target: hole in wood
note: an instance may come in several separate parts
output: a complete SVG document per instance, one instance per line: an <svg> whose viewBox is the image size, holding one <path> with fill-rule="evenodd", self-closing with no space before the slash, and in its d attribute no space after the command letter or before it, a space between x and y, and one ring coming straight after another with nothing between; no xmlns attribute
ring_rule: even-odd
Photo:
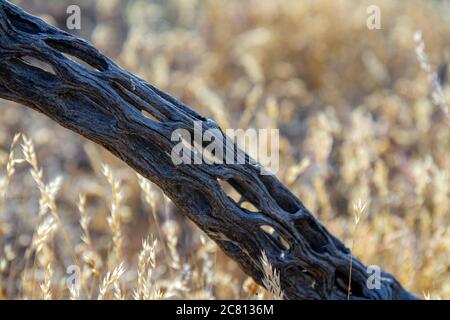
<svg viewBox="0 0 450 320"><path fill-rule="evenodd" d="M43 61L30 56L24 56L20 59L24 62L27 63L27 64L40 69L46 72L51 74L56 75L56 74L53 67L50 64Z"/></svg>
<svg viewBox="0 0 450 320"><path fill-rule="evenodd" d="M51 47L56 50L60 52L69 59L83 66L92 71L104 71L107 69L108 65L104 59L104 58L95 54L97 53L88 47L83 49L76 47L71 43L63 40L45 39L44 41Z"/></svg>
<svg viewBox="0 0 450 320"><path fill-rule="evenodd" d="M81 59L73 55L66 53L62 52L63 55L67 58L73 61L82 66L83 66L91 71L102 71L88 63Z"/></svg>
<svg viewBox="0 0 450 320"><path fill-rule="evenodd" d="M252 202L248 200L244 197L242 195L238 188L236 188L237 185L232 184L225 180L219 179L218 180L222 187L229 197L236 202L237 205L249 212L254 213L259 213L260 211ZM234 182L237 182L234 180L233 178Z"/></svg>
<svg viewBox="0 0 450 320"><path fill-rule="evenodd" d="M144 116L149 119L155 122L160 122L159 120L150 113L144 110L141 111Z"/></svg>
<svg viewBox="0 0 450 320"><path fill-rule="evenodd" d="M261 225L260 228L264 231L270 235L273 235L271 234L275 233L275 229L272 227L268 225Z"/></svg>
<svg viewBox="0 0 450 320"><path fill-rule="evenodd" d="M280 249L287 250L289 250L290 247L288 242L271 226L269 225L262 225L259 227L273 239Z"/></svg>
<svg viewBox="0 0 450 320"><path fill-rule="evenodd" d="M229 198L230 198L236 203L238 203L240 200L241 196L227 181L222 179L218 179L218 181L220 184L222 188Z"/></svg>
<svg viewBox="0 0 450 320"><path fill-rule="evenodd" d="M241 203L241 207L249 211L254 212L259 212L258 208L256 208L253 204L248 201L244 201Z"/></svg>

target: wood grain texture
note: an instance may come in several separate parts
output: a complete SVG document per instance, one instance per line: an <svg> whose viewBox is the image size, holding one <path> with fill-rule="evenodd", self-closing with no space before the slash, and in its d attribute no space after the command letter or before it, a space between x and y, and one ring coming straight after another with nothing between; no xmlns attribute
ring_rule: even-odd
<svg viewBox="0 0 450 320"><path fill-rule="evenodd" d="M103 146L142 175L158 185L182 212L214 240L228 256L237 261L246 273L262 285L261 251L265 251L270 262L280 273L281 285L287 299L346 299L349 276L349 262L351 253L342 242L331 234L275 176L261 174L258 165L247 164L243 165L174 165L169 154L176 143L171 141L172 131L181 128L193 132L193 121L202 121L203 130L220 127L212 120L204 117L179 101L118 66L89 43L50 25L6 1L0 0L0 97L20 103L46 115L61 125ZM352 281L352 299L415 299L416 297L405 290L392 275L383 271L380 289L370 289L365 285L369 275L363 263L353 256ZM219 183L219 179L228 182L245 200L257 207L257 212L251 212L229 197ZM28 62L30 57L52 68L38 67ZM267 233L260 226L271 226L275 231L274 235ZM142 111L152 114L152 118L145 116ZM288 249L280 240L280 236L288 245Z"/></svg>

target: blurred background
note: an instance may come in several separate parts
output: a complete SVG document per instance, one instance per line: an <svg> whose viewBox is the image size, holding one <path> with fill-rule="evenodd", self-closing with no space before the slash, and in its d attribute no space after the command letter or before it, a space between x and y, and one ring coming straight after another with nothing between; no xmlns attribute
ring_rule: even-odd
<svg viewBox="0 0 450 320"><path fill-rule="evenodd" d="M438 72L443 98L450 97L446 79L450 45L450 1L254 0L241 1L189 0L28 0L12 2L62 29L87 39L121 66L183 101L199 112L214 119L224 128L280 128L280 170L277 175L330 230L341 239L367 264L375 264L394 274L405 287L421 297L436 299L450 299L450 117L433 100L433 85L430 73ZM3 196L0 206L0 298L27 299L97 298L103 292L106 298L134 298L143 266L142 241L150 235L158 241L153 254L157 262L147 268L148 298L261 298L267 295L171 204L153 184L139 179L132 170L101 148L54 123L42 115L2 99L0 103L0 185ZM67 6L77 4L81 10L81 30L66 30ZM366 25L368 5L377 5L381 11L381 29L369 30ZM80 268L80 293L69 292L67 285L67 266ZM118 271L121 262L125 270L109 288L101 287L109 272ZM421 67L424 51L428 56L430 72ZM10 147L18 131L26 137L17 137L11 153ZM421 31L424 38L415 41L415 31ZM42 169L41 178L29 173ZM354 215L361 217L357 224Z"/></svg>

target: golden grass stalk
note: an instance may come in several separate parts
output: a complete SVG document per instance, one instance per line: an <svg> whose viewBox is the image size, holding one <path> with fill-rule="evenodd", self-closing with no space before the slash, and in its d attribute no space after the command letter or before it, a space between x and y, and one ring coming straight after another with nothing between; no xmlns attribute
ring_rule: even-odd
<svg viewBox="0 0 450 320"><path fill-rule="evenodd" d="M265 251L262 251L261 257L260 259L262 267L264 279L263 277L263 284L274 300L283 300L284 295L282 289L281 290L280 275L278 271L272 266L267 257Z"/></svg>
<svg viewBox="0 0 450 320"><path fill-rule="evenodd" d="M25 160L31 167L30 172L40 191L41 195L39 202L39 215L43 216L48 210L55 219L56 220L65 240L74 262L79 265L78 260L74 248L74 246L66 229L60 217L58 212L55 198L57 193L61 187L62 181L62 177L60 176L56 178L47 185L44 183L43 176L43 172L41 168L39 168L36 154L33 142L24 135L22 135L23 140L22 149Z"/></svg>
<svg viewBox="0 0 450 320"><path fill-rule="evenodd" d="M40 285L43 296L43 300L52 300L51 280L51 279L53 275L53 271L51 262L49 261L46 266L45 271L44 282Z"/></svg>
<svg viewBox="0 0 450 320"><path fill-rule="evenodd" d="M88 273L85 278L82 278L85 285L88 282L92 273L95 277L99 279L100 275L100 270L101 259L99 254L95 249L91 239L89 228L90 228L91 218L88 214L86 210L86 197L84 194L80 194L78 199L77 206L80 216L80 224L82 231L81 240L84 245L81 248L81 255L82 259L87 267L91 273ZM95 287L95 278L90 285L90 290L88 290L87 296L92 298L92 293ZM70 298L77 298L73 294L73 292L70 292Z"/></svg>
<svg viewBox="0 0 450 320"><path fill-rule="evenodd" d="M29 257L34 249L36 256L31 273L31 279L28 279L28 273L24 271L23 284L23 289L29 293L31 297L33 297L34 291L34 278L37 266L36 262L45 269L44 282L40 284L43 299L49 300L52 298L51 289L51 279L53 272L52 263L54 254L52 249L48 246L53 239L58 227L58 225L53 216L48 216L43 219L41 223L38 227L34 235L31 247L28 250L27 256ZM28 280L31 280L31 286L27 285ZM26 269L28 263L26 263Z"/></svg>
<svg viewBox="0 0 450 320"><path fill-rule="evenodd" d="M138 174L137 175L138 181L140 188L144 194L144 198L146 202L150 207L153 218L158 235L159 240L163 250L164 257L166 261L167 265L171 265L169 258L169 254L166 247L166 242L163 236L163 233L161 229L161 225L158 217L157 208L158 193L156 189L149 180L145 178ZM165 211L166 219L168 215L168 201L164 195ZM169 251L170 249L171 254L174 247L170 248L170 241L168 241Z"/></svg>
<svg viewBox="0 0 450 320"><path fill-rule="evenodd" d="M40 225L39 225L33 238L32 244L32 248L38 253L40 253L43 249L43 248L50 240L54 235L58 227L58 226L53 216L48 216L48 217L44 219Z"/></svg>
<svg viewBox="0 0 450 320"><path fill-rule="evenodd" d="M92 243L89 231L89 227L91 220L91 218L87 213L85 209L86 207L86 197L84 194L80 194L79 199L77 205L78 210L80 214L80 225L82 229L82 234L81 239L85 244L91 248L92 248Z"/></svg>
<svg viewBox="0 0 450 320"><path fill-rule="evenodd" d="M16 159L15 156L15 147L17 144L19 140L21 135L20 133L16 133L13 138L12 142L10 146L10 150L8 156L8 160L6 166L6 176L0 180L0 200L2 204L5 202L9 185L15 172L15 164L19 163L22 161L20 159Z"/></svg>
<svg viewBox="0 0 450 320"><path fill-rule="evenodd" d="M155 239L150 240L149 237L143 241L141 250L138 257L138 272L137 287L133 295L136 300L149 300L154 295L151 289L151 281L152 273L156 266L156 252L157 240Z"/></svg>
<svg viewBox="0 0 450 320"><path fill-rule="evenodd" d="M121 220L120 209L122 204L122 200L121 183L119 179L114 176L112 171L108 165L104 164L103 167L103 173L111 187L112 195L112 202L110 210L111 212L110 217L108 217L107 221L112 233L114 248L115 255L117 260L122 260L122 250L123 242L121 228Z"/></svg>
<svg viewBox="0 0 450 320"><path fill-rule="evenodd" d="M432 87L432 91L431 93L434 104L441 109L444 114L448 117L450 117L449 109L444 91L440 82L439 81L438 76L436 72L432 72L432 68L427 55L425 51L425 44L421 30L414 33L415 49L416 55L419 61L421 67L427 74Z"/></svg>
<svg viewBox="0 0 450 320"><path fill-rule="evenodd" d="M106 298L105 297L109 289L113 286L116 288L116 294L117 292L117 288L119 281L120 277L122 276L125 271L125 268L122 262L118 267L114 268L112 272L107 272L99 288L98 300L102 300Z"/></svg>
<svg viewBox="0 0 450 320"><path fill-rule="evenodd" d="M167 236L166 239L170 254L171 258L171 262L170 265L173 269L178 270L179 270L181 266L180 257L178 253L177 247L178 243L178 226L176 222L177 221L171 220L167 220L164 225Z"/></svg>

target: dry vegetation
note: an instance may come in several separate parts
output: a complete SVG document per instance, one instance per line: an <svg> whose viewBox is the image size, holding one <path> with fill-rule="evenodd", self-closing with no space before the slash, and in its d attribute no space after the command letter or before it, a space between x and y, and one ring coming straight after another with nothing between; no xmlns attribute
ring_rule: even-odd
<svg viewBox="0 0 450 320"><path fill-rule="evenodd" d="M435 102L436 87L432 73L447 62L450 42L450 8L438 1L312 1L282 0L217 1L213 0L127 1L78 1L82 8L82 29L79 33L115 59L122 66L181 99L201 112L215 118L224 128L281 128L280 171L278 175L318 218L365 262L382 266L414 293L430 298L450 299L450 121L443 106ZM283 297L277 286L277 273L261 256L270 293L264 291L248 278L200 231L182 216L153 184L138 176L104 150L58 126L42 116L6 101L0 101L0 299L79 299L240 298ZM65 7L75 1L37 1L14 1L58 26L64 27ZM375 2L382 9L382 30L369 31L366 27L366 7ZM80 291L66 284L77 267L80 271ZM450 97L450 88L442 86L441 98ZM422 30L423 40L413 36L417 30Z"/></svg>

